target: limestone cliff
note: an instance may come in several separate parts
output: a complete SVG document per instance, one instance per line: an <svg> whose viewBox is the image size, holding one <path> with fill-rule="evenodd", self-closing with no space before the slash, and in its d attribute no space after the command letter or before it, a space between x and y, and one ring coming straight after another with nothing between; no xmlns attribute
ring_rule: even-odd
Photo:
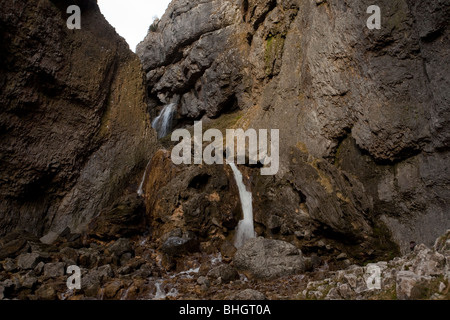
<svg viewBox="0 0 450 320"><path fill-rule="evenodd" d="M146 73L151 112L154 117L162 105L172 102L178 103L178 126L189 126L193 120L203 119L213 127L223 128L223 114L235 112L234 120L227 127L280 129L281 169L275 177L263 177L251 168L245 169L255 196L253 201L258 234L297 242L303 248L349 251L361 258L396 253L395 245L406 251L410 240L430 244L450 226L449 202L449 126L450 116L449 65L449 26L450 7L449 3L426 0L377 1L382 13L381 30L370 30L365 26L369 15L365 12L374 1L252 0L173 0L162 19L151 27L147 36L137 49Z"/></svg>
<svg viewBox="0 0 450 320"><path fill-rule="evenodd" d="M69 1L7 1L1 1L0 24L0 145L0 236L19 227L40 236L48 230L61 231L68 226L74 231L79 231L102 209L117 199L142 171L151 154L156 139L148 118L143 74L139 60L129 49L127 44L106 21L100 12L96 2L91 0ZM65 24L69 16L66 12L68 5L77 4L81 9L81 30L69 30Z"/></svg>

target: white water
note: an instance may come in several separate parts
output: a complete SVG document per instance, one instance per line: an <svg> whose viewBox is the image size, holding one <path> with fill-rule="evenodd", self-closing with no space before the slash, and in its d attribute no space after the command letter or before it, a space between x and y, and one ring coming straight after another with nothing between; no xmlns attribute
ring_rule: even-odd
<svg viewBox="0 0 450 320"><path fill-rule="evenodd" d="M145 171L141 180L141 182L137 191L137 194L142 197L143 195L143 187L145 179L147 172L148 167L150 164L150 160L147 165Z"/></svg>
<svg viewBox="0 0 450 320"><path fill-rule="evenodd" d="M158 138L162 138L169 134L172 128L172 124L175 113L177 109L177 105L175 103L172 103L165 105L161 111L161 113L154 119L152 123L152 127L157 131L158 137Z"/></svg>
<svg viewBox="0 0 450 320"><path fill-rule="evenodd" d="M244 215L243 220L239 221L238 225L234 239L234 246L237 248L241 247L248 239L255 238L256 235L254 229L253 217L252 202L252 193L247 190L243 180L242 174L234 163L229 163L230 167L232 168L239 191L240 199L242 207L243 215Z"/></svg>
<svg viewBox="0 0 450 320"><path fill-rule="evenodd" d="M175 297L178 295L178 291L174 288L172 288L167 294L165 291L161 286L163 283L163 281L162 280L155 282L156 292L152 300L163 300L167 298L168 297Z"/></svg>

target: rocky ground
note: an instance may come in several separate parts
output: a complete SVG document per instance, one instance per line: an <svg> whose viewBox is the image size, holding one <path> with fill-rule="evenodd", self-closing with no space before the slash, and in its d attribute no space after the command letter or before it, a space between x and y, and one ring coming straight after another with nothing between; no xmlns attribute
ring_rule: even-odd
<svg viewBox="0 0 450 320"><path fill-rule="evenodd" d="M433 248L420 244L410 254L385 262L378 262L374 265L380 268L380 289L369 289L367 283L369 276L368 269L370 265L363 266L351 265L344 269L338 270L316 256L305 257L293 245L283 241L258 238L250 241L237 251L230 246L222 246L221 252L212 253L200 252L184 255L178 251L186 245L175 236L166 240L164 249L158 248L145 237L121 238L108 242L96 240L88 235L73 234L68 231L59 235L52 235L39 239L24 231L17 231L0 240L0 299L60 300L97 299L234 299L436 299L450 299L449 287L450 267L450 230L437 240ZM78 265L82 270L81 290L69 290L66 285L67 277L66 270L69 265Z"/></svg>

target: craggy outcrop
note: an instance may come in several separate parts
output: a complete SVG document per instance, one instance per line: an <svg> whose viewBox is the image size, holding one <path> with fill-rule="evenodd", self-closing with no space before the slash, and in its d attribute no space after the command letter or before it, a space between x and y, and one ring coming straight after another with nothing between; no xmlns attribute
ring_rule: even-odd
<svg viewBox="0 0 450 320"><path fill-rule="evenodd" d="M259 177L259 171L252 171L251 188L254 193L254 212L258 235L297 242L299 247L338 253L344 251L359 258L389 257L407 249L410 240L429 244L450 225L449 204L449 114L450 99L449 84L449 27L450 7L449 3L426 0L377 1L381 11L381 29L370 30L366 25L370 1L255 0L225 1L206 0L190 1L174 0L161 20L153 25L147 36L137 49L146 73L152 116L166 103L178 103L178 126L189 126L194 119L221 118L224 113L239 111L239 116L230 127L280 129L280 170L275 177Z"/></svg>
<svg viewBox="0 0 450 320"><path fill-rule="evenodd" d="M67 1L8 1L1 1L0 30L0 155L0 235L19 227L38 235L50 230L60 232L68 226L75 231L81 231L91 218L113 203L142 172L155 144L155 135L150 126L142 70L139 60L129 49L127 44L106 21L100 12L96 2L91 0ZM78 5L81 9L81 29L69 30L65 22L69 16L66 12L68 5Z"/></svg>

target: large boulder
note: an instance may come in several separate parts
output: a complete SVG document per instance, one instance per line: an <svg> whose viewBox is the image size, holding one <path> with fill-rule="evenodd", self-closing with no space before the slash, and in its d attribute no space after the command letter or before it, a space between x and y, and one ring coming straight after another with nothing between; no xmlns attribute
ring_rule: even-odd
<svg viewBox="0 0 450 320"><path fill-rule="evenodd" d="M275 240L259 237L248 241L239 249L238 249L233 259L234 265L237 269L241 271L251 278L264 279L271 279L301 273L305 271L305 262L301 251L292 244L279 240Z"/></svg>

